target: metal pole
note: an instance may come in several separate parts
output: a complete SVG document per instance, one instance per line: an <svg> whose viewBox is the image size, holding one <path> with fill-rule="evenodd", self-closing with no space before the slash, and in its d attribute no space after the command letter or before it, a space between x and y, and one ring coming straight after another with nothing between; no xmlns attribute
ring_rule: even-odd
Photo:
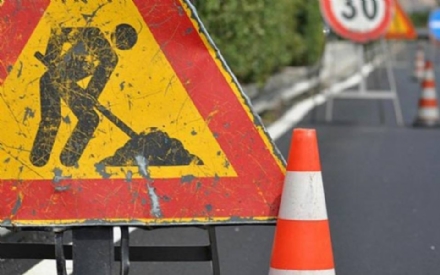
<svg viewBox="0 0 440 275"><path fill-rule="evenodd" d="M216 230L214 226L208 226L208 232L211 250L211 259L212 263L213 275L220 275L220 267L218 251L216 234Z"/></svg>
<svg viewBox="0 0 440 275"><path fill-rule="evenodd" d="M392 62L390 57L392 53L389 50L384 39L381 39L381 44L383 53L385 57L387 75L390 87L390 89L394 96L393 99L394 106L396 119L396 122L398 126L402 126L404 125L403 121L403 117L397 92L396 84L394 74L392 67Z"/></svg>
<svg viewBox="0 0 440 275"><path fill-rule="evenodd" d="M82 228L77 228L73 229L73 275L112 275L112 267L114 260L113 229L112 227L86 227Z"/></svg>
<svg viewBox="0 0 440 275"><path fill-rule="evenodd" d="M120 274L123 275L128 275L129 273L130 264L129 249L129 228L126 226L122 226L121 228L120 226L121 234L121 245L120 243L121 253L120 267L121 271Z"/></svg>
<svg viewBox="0 0 440 275"><path fill-rule="evenodd" d="M63 237L64 231L60 230L57 230L54 232L55 236L55 252L57 275L67 275L66 263L64 254L63 241Z"/></svg>
<svg viewBox="0 0 440 275"><path fill-rule="evenodd" d="M327 90L327 94L323 95L327 97L327 101L325 111L325 121L327 122L331 122L333 117L334 97L334 93L333 89L336 81L335 82L336 77L337 77L333 69L328 69L328 76L329 82ZM334 60L333 59L333 55L329 53L329 58L331 58L331 60L327 63L332 64L333 64Z"/></svg>
<svg viewBox="0 0 440 275"><path fill-rule="evenodd" d="M333 109L333 103L334 105L333 98L333 94L332 96L333 90L332 91L333 86L333 80L330 80L330 84L328 90L328 97L325 112L325 119L327 122L331 122L332 121Z"/></svg>
<svg viewBox="0 0 440 275"><path fill-rule="evenodd" d="M364 45L362 44L358 44L358 67L359 73L361 77L360 83L359 86L359 93L361 94L365 94L366 92L366 77L363 72L364 62L364 57L365 59L364 52Z"/></svg>
<svg viewBox="0 0 440 275"><path fill-rule="evenodd" d="M325 121L330 122L332 121L333 111L333 99L332 90L334 82L333 72L330 68L329 73L329 78L328 93L323 95L327 98L327 102L325 106ZM327 26L325 22L324 21L325 29L325 38L324 45L325 45L323 53L323 58L325 58L326 51L328 44L330 40L329 38L330 32L330 27ZM320 83L324 83L324 79L320 78ZM325 62L324 64L325 60L324 60L322 65L324 68ZM328 63L332 64L333 60ZM332 54L328 56L332 57Z"/></svg>

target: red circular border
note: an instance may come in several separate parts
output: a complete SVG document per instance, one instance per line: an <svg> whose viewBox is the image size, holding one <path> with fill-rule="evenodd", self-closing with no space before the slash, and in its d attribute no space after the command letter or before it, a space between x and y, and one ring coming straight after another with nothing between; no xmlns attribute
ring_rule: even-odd
<svg viewBox="0 0 440 275"><path fill-rule="evenodd" d="M394 4L393 0L383 0L385 3L385 16L382 22L374 29L368 32L358 32L352 31L344 27L338 20L334 14L331 5L331 0L320 0L321 13L328 23L333 30L341 36L348 39L352 40L356 42L363 43L380 38L381 36L385 34L393 18Z"/></svg>

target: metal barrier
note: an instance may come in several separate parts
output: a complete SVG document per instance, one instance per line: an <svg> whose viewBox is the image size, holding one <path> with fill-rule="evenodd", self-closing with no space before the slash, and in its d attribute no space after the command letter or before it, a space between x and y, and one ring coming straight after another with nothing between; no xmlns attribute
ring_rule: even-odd
<svg viewBox="0 0 440 275"><path fill-rule="evenodd" d="M112 265L113 261L120 261L120 275L129 275L130 262L212 262L212 275L220 275L220 269L215 226L207 226L205 227L196 227L208 233L209 245L195 246L129 246L129 234L128 227L121 227L121 242L120 246L114 246L113 241L113 227L95 227L73 228L73 244L65 245L63 239L63 234L67 229L58 230L50 229L54 235L54 244L40 243L32 243L0 242L0 259L56 259L57 275L67 275L65 260L74 260L73 263L74 274L89 275L105 275L112 274ZM152 230L157 228L145 228L141 227L140 229Z"/></svg>
<svg viewBox="0 0 440 275"><path fill-rule="evenodd" d="M311 66L303 68L289 68L285 71L275 75L270 78L264 87L258 88L254 85L244 85L244 91L249 97L255 111L261 115L265 112L275 110L282 105L303 97L316 95L316 89L321 90L328 88L335 83L343 80L354 74L358 71L357 54L353 43L336 39L328 39L325 46L323 55L319 61ZM390 45L391 56L398 56L400 61L392 60L393 66L404 67L410 68L412 62L407 54L402 54L409 47L416 43L426 43L430 38L427 29L417 29L418 35L418 41L406 41L402 42L390 41L386 42ZM384 57L384 52L381 43L379 41L370 43L364 45L364 64L374 64L374 66L381 66L381 62L377 62L380 57ZM338 51L343 54L344 58L343 62L337 57ZM283 78L283 73L285 78L292 76L289 80L278 80L278 84L274 84L277 80ZM333 60L338 60L337 64ZM296 69L296 73L292 72Z"/></svg>
<svg viewBox="0 0 440 275"><path fill-rule="evenodd" d="M330 41L325 47L324 52L319 62L311 66L304 68L287 68L280 73L276 74L269 79L264 87L258 88L253 84L249 85L244 85L244 91L248 96L251 102L255 112L261 114L265 112L274 110L284 103L287 103L305 95L314 89L318 88L323 89L334 83L348 77L357 71L357 61L355 47L351 42L341 41ZM380 51L380 43L372 43L366 45L365 51L366 63L372 62L374 58ZM335 64L333 56L344 56L344 60L336 58L339 62ZM338 79L330 79L336 77L337 75Z"/></svg>

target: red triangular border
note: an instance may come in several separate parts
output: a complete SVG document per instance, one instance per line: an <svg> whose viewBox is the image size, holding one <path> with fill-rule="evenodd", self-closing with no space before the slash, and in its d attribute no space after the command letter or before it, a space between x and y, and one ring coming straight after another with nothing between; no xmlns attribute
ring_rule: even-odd
<svg viewBox="0 0 440 275"><path fill-rule="evenodd" d="M33 0L11 1L5 0L0 7L0 37L2 38L0 41L0 86L6 78L10 69L16 62L20 54L41 18L50 2L50 0Z"/></svg>

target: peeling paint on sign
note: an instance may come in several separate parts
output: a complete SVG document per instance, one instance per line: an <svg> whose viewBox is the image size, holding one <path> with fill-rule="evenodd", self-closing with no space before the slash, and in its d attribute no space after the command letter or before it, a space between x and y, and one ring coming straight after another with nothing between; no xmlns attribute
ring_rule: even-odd
<svg viewBox="0 0 440 275"><path fill-rule="evenodd" d="M150 186L149 181L151 181L151 179L147 170L148 166L148 162L145 157L146 156L140 155L136 155L135 158L137 164L141 175L144 177L147 182L146 185L151 203L151 213L154 217L159 218L163 217L162 216L159 199L155 191L154 187Z"/></svg>
<svg viewBox="0 0 440 275"><path fill-rule="evenodd" d="M7 131L0 132L0 159L7 164L0 168L0 191L2 198L0 221L3 226L138 225L273 222L277 213L284 174L284 161L264 130L258 117L253 113L245 96L203 27L189 2L182 0L105 0L68 2L61 0L10 0L0 5L0 36L16 38L0 41L0 122Z"/></svg>

